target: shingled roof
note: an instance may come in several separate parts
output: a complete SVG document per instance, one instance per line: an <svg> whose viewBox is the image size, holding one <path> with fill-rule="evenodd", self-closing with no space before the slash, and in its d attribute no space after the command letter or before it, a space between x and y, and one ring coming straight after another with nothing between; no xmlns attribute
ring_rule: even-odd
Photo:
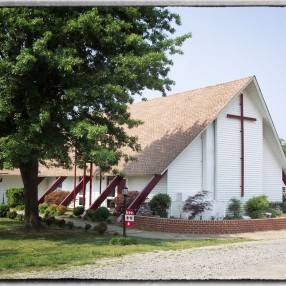
<svg viewBox="0 0 286 286"><path fill-rule="evenodd" d="M161 174L182 151L212 122L229 102L246 87L253 77L248 77L242 79L172 95L130 105L129 109L132 117L143 121L143 124L128 131L129 135L138 136L142 150L138 155L129 151L129 154L137 156L137 161L129 163L125 165L120 165L120 170L128 176L157 174Z"/></svg>
<svg viewBox="0 0 286 286"><path fill-rule="evenodd" d="M129 149L123 151L130 155L136 156L137 160L126 164L122 162L115 168L128 176L135 176L155 174L162 174L175 158L206 128L218 115L229 102L246 87L253 77L247 77L242 79L207 87L154 99L130 105L129 109L132 118L139 119L145 123L137 127L127 130L128 135L137 136L142 149L140 153L135 153ZM73 176L73 170L67 170L60 168L47 168L41 165L39 168L39 176ZM7 171L8 175L19 175L20 173L18 169ZM77 174L83 173L78 169Z"/></svg>

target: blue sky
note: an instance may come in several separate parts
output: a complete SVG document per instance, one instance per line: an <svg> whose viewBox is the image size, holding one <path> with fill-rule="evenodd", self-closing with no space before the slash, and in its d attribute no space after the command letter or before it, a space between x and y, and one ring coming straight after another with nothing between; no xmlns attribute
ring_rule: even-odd
<svg viewBox="0 0 286 286"><path fill-rule="evenodd" d="M176 84L168 94L180 92L255 75L277 131L279 137L286 139L286 22L286 8L262 7L226 7L218 8L174 7L168 9L179 14L182 20L182 25L177 28L177 36L188 32L192 32L192 38L185 42L183 47L184 55L180 55L173 58L174 64L169 75L171 79L175 80ZM158 92L146 92L145 96L149 99L160 96Z"/></svg>

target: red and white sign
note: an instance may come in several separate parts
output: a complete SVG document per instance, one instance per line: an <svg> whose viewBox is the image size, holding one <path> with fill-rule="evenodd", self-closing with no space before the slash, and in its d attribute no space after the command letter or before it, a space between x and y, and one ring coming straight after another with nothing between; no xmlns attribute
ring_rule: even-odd
<svg viewBox="0 0 286 286"><path fill-rule="evenodd" d="M132 209L126 209L125 216L125 226L128 227L134 227L134 210Z"/></svg>

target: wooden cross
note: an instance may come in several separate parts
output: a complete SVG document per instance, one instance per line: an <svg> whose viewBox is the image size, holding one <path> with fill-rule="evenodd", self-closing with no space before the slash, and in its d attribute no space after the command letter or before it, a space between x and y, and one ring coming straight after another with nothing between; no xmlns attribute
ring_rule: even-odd
<svg viewBox="0 0 286 286"><path fill-rule="evenodd" d="M256 118L248 117L244 116L243 101L243 94L240 94L240 115L237 115L227 114L227 117L230 118L239 119L241 124L241 131L240 129L241 135L241 176L241 197L244 197L244 120L250 121L254 121L258 120Z"/></svg>

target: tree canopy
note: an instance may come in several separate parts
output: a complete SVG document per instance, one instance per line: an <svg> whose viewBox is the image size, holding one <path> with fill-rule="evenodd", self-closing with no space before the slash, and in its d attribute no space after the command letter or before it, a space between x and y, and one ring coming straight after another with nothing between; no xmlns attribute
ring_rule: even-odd
<svg viewBox="0 0 286 286"><path fill-rule="evenodd" d="M174 82L167 77L171 66L170 54L182 54L180 47L191 34L174 37L175 25L180 25L180 17L164 8L146 7L103 8L69 7L47 7L45 8L0 8L0 168L20 168L26 194L30 201L30 205L26 201L26 208L31 208L36 199L35 188L39 162L43 164L51 163L65 167L70 167L72 163L69 154L75 149L79 164L90 159L103 169L114 165L125 155L120 151L121 147L126 146L135 150L141 149L134 137L128 136L124 130L124 126L132 128L141 122L131 118L126 105L133 103L133 95L140 94L147 88L161 91L164 96Z"/></svg>

